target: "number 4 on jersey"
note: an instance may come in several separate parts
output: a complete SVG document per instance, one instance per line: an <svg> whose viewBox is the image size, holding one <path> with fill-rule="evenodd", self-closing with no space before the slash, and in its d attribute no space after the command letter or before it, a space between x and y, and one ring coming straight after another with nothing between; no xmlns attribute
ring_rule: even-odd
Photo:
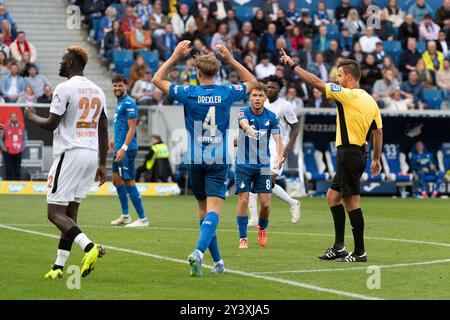
<svg viewBox="0 0 450 320"><path fill-rule="evenodd" d="M205 130L209 130L211 136L215 136L217 127L216 122L215 106L211 106L213 107L210 107L206 116L203 123L203 129Z"/></svg>

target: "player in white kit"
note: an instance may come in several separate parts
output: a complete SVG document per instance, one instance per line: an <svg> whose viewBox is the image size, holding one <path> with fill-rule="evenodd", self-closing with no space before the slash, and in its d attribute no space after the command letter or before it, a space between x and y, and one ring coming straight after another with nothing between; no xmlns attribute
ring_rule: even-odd
<svg viewBox="0 0 450 320"><path fill-rule="evenodd" d="M91 187L95 179L99 180L101 186L106 180L106 159L108 147L108 120L106 114L106 98L101 88L82 75L88 60L88 55L85 49L78 46L71 46L63 56L60 66L59 75L69 79L55 87L52 99L49 118L43 118L37 115L34 109L30 107L25 109L25 117L42 128L53 132L53 149L54 161L49 173L47 201L48 205L48 218L61 232L56 261L51 270L44 277L51 279L60 279L63 275L63 267L70 253L73 242L78 243L85 253L82 263L81 275L85 277L93 270L98 258L104 254L104 249L99 245L92 242L76 225L79 205Z"/></svg>
<svg viewBox="0 0 450 320"><path fill-rule="evenodd" d="M279 120L281 140L284 147L283 162L285 161L295 142L299 131L298 120L293 106L286 100L278 96L284 84L282 79L274 75L264 78L267 88L267 98L263 106L276 114ZM291 222L295 224L300 220L300 215L301 203L297 200L293 199L283 188L275 183L277 177L281 175L283 171L283 166L278 167L278 163L277 151L275 141L271 137L270 144L272 184L273 184L272 192L281 199L287 202L290 206L291 218ZM257 203L257 194L250 193L249 204L250 220L248 226L254 226L258 224Z"/></svg>

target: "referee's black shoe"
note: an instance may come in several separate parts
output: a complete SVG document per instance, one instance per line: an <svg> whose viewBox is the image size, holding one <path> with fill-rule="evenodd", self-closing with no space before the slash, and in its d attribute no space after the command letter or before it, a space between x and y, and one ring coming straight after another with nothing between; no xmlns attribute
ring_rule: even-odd
<svg viewBox="0 0 450 320"><path fill-rule="evenodd" d="M362 255L357 255L353 252L352 252L346 256L335 260L337 262L367 262L367 255L365 251Z"/></svg>
<svg viewBox="0 0 450 320"><path fill-rule="evenodd" d="M328 248L323 255L319 257L319 259L326 260L334 260L339 258L343 258L347 256L348 254L345 247L343 247L343 248L339 250L334 248Z"/></svg>

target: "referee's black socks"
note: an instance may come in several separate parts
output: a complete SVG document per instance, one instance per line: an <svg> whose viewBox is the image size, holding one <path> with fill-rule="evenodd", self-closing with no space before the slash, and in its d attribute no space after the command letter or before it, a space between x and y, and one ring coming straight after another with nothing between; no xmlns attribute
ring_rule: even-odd
<svg viewBox="0 0 450 320"><path fill-rule="evenodd" d="M335 230L335 243L333 247L333 248L337 250L341 250L344 246L345 224L345 218L346 220L344 206L341 204L330 208L333 217Z"/></svg>
<svg viewBox="0 0 450 320"><path fill-rule="evenodd" d="M361 208L359 208L352 211L348 212L350 221L352 226L352 230L353 234L355 247L354 252L356 255L360 255L364 254L365 250L364 245L364 221L363 214Z"/></svg>

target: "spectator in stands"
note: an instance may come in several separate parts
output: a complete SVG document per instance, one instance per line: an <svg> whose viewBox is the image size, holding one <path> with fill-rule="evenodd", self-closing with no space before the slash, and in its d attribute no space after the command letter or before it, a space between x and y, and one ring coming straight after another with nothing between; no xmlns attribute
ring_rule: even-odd
<svg viewBox="0 0 450 320"><path fill-rule="evenodd" d="M22 31L20 31L17 36L16 40L10 46L12 55L17 62L21 61L24 57L22 56L24 52L29 52L30 54L30 61L34 63L36 61L37 57L37 53L35 48L33 44L32 43L27 41L25 33Z"/></svg>
<svg viewBox="0 0 450 320"><path fill-rule="evenodd" d="M261 80L275 73L276 69L275 65L273 65L270 61L270 54L266 53L261 56L261 60L259 64L256 65L255 70L256 79Z"/></svg>
<svg viewBox="0 0 450 320"><path fill-rule="evenodd" d="M217 28L215 18L210 15L209 10L207 7L202 7L204 8L200 9L200 13L198 17L197 17L195 21L199 32L204 35L208 35L212 36L216 31Z"/></svg>
<svg viewBox="0 0 450 320"><path fill-rule="evenodd" d="M417 48L417 42L415 38L411 37L412 38L408 38L407 46L406 50L403 51L401 55L399 64L399 68L402 74L402 79L404 80L408 79L408 75L410 71L415 70L416 70L416 66L419 59L421 59L421 55L418 51Z"/></svg>
<svg viewBox="0 0 450 320"><path fill-rule="evenodd" d="M444 173L439 171L437 167L435 158L431 152L427 152L423 142L419 140L416 142L415 147L412 151L410 160L411 170L418 176L419 188L421 195L424 199L428 197L427 191L427 187L426 176L435 176L435 183L432 196L435 198L437 198L439 190L444 178Z"/></svg>
<svg viewBox="0 0 450 320"><path fill-rule="evenodd" d="M250 40L257 41L258 36L257 38L256 34L252 31L252 25L249 21L242 23L242 27L239 33L235 37L237 49L238 48L242 50L247 46L247 44Z"/></svg>
<svg viewBox="0 0 450 320"><path fill-rule="evenodd" d="M386 13L387 18L392 24L394 28L398 28L404 23L405 19L405 12L398 6L397 1L398 0L389 0L388 6L387 6L382 10Z"/></svg>
<svg viewBox="0 0 450 320"><path fill-rule="evenodd" d="M448 31L450 28L450 0L444 0L442 6L437 9L435 17L435 21L440 25L440 27Z"/></svg>
<svg viewBox="0 0 450 320"><path fill-rule="evenodd" d="M443 53L437 50L437 45L435 41L429 41L427 44L427 50L423 53L422 58L425 63L427 69L428 69L432 70L436 72L441 69L442 69L443 65L444 55Z"/></svg>
<svg viewBox="0 0 450 320"><path fill-rule="evenodd" d="M375 35L374 34L374 30L372 27L368 27L367 29L366 27L366 35L362 36L359 40L363 52L367 54L368 53L372 53L374 52L376 48L376 44L382 40Z"/></svg>
<svg viewBox="0 0 450 320"><path fill-rule="evenodd" d="M198 85L197 73L196 72L195 62L193 58L190 58L185 61L185 66L184 70L182 70L179 76L179 78L181 82L185 82L189 85L193 85L194 86Z"/></svg>
<svg viewBox="0 0 450 320"><path fill-rule="evenodd" d="M405 22L400 26L398 36L398 40L402 42L403 49L404 47L405 49L408 39L411 38L415 38L417 41L419 38L419 30L418 25L414 22L414 18L412 14L408 14L405 19Z"/></svg>
<svg viewBox="0 0 450 320"><path fill-rule="evenodd" d="M420 59L416 65L416 69L418 74L418 78L419 82L423 84L424 88L434 88L435 86L435 74L434 70L430 69L427 68L425 63L423 59Z"/></svg>
<svg viewBox="0 0 450 320"><path fill-rule="evenodd" d="M19 96L18 100L17 98L17 103L32 104L37 102L37 97L31 86L27 85L25 88L25 91L23 95Z"/></svg>
<svg viewBox="0 0 450 320"><path fill-rule="evenodd" d="M271 57L274 57L276 52L276 47L275 43L279 36L276 31L276 25L274 22L270 22L267 27L267 31L262 35L260 40L261 48L263 51L271 54Z"/></svg>
<svg viewBox="0 0 450 320"><path fill-rule="evenodd" d="M29 75L29 71L30 67L34 64L30 61L30 53L28 52L23 52L22 56L22 60L19 62L18 63L19 71L19 75L22 77L28 77Z"/></svg>
<svg viewBox="0 0 450 320"><path fill-rule="evenodd" d="M309 101L308 106L308 107L313 108L329 108L330 106L327 99L324 97L321 91L314 88L312 91L312 95Z"/></svg>
<svg viewBox="0 0 450 320"><path fill-rule="evenodd" d="M197 29L197 25L196 23L191 21L188 25L188 29L186 33L183 34L181 39L180 40L180 41L187 40L191 41L193 43L196 39L200 39L203 43L205 41L202 33ZM177 40L175 34L173 33L173 29L172 27L172 31L174 38L175 36L175 45L177 44ZM163 37L165 35L163 35L159 37Z"/></svg>
<svg viewBox="0 0 450 320"><path fill-rule="evenodd" d="M267 28L268 21L263 10L259 9L258 9L255 14L251 21L252 25L252 29L254 33L258 36L260 36L264 33Z"/></svg>
<svg viewBox="0 0 450 320"><path fill-rule="evenodd" d="M448 101L449 99L450 101L450 63L449 59L445 59L443 63L443 68L436 73L436 81L438 88L440 88L443 93L444 100Z"/></svg>
<svg viewBox="0 0 450 320"><path fill-rule="evenodd" d="M383 64L383 61L386 56L386 53L384 49L384 45L382 41L378 41L375 46L375 50L373 53L375 57L377 66L381 69Z"/></svg>
<svg viewBox="0 0 450 320"><path fill-rule="evenodd" d="M164 143L159 135L152 135L150 139L151 139L151 147L148 154L145 157L145 163L141 166L137 168L136 173L136 181L139 181L142 174L144 174L144 178L146 182L167 182L172 175L171 166L169 160L170 153L167 145Z"/></svg>
<svg viewBox="0 0 450 320"><path fill-rule="evenodd" d="M309 71L313 74L320 78L323 82L328 82L328 71L330 68L325 62L324 54L321 52L317 52L315 56L315 61L310 67Z"/></svg>
<svg viewBox="0 0 450 320"><path fill-rule="evenodd" d="M384 11L380 11L380 28L375 28L375 33L381 40L386 41L393 41L394 39L394 30L392 24L387 18L387 16Z"/></svg>
<svg viewBox="0 0 450 320"><path fill-rule="evenodd" d="M6 171L5 180L21 180L21 169L22 153L25 148L27 137L26 131L20 123L17 113L11 113L10 118L7 123L4 130L0 130L0 142Z"/></svg>
<svg viewBox="0 0 450 320"><path fill-rule="evenodd" d="M252 57L253 65L256 65L258 60L259 60L259 47L257 43L257 41L251 40L250 39L247 43L247 45L244 49L242 53L243 57L248 56Z"/></svg>
<svg viewBox="0 0 450 320"><path fill-rule="evenodd" d="M419 107L419 103L421 103L423 89L423 85L419 82L418 72L415 70L411 70L409 73L408 80L403 82L401 86L401 89L403 96L409 97L406 95L408 94L412 95L413 99L413 103L417 109Z"/></svg>
<svg viewBox="0 0 450 320"><path fill-rule="evenodd" d="M365 33L366 27L364 23L360 18L358 13L356 9L351 9L348 13L347 17L343 20L342 25L343 27L347 29L350 35L351 36L356 39L359 39L361 35Z"/></svg>
<svg viewBox="0 0 450 320"><path fill-rule="evenodd" d="M402 78L401 74L398 69L395 65L394 61L392 57L388 55L386 55L383 60L382 63L381 69L390 70L392 70L395 79L397 79L398 83L401 84L402 82Z"/></svg>
<svg viewBox="0 0 450 320"><path fill-rule="evenodd" d="M317 28L318 27L321 25L329 25L331 22L331 20L326 10L325 2L321 1L317 3L317 11L313 14L314 24Z"/></svg>
<svg viewBox="0 0 450 320"><path fill-rule="evenodd" d="M93 30L93 20L102 17L103 12L105 12L106 6L106 1L90 0L84 0L83 4L81 9L84 16L84 20L83 22L87 25L89 30Z"/></svg>
<svg viewBox="0 0 450 320"><path fill-rule="evenodd" d="M121 31L125 34L126 38L128 34L132 31L136 24L137 19L138 19L135 14L135 12L132 6L128 5L126 8L125 13L121 19Z"/></svg>
<svg viewBox="0 0 450 320"><path fill-rule="evenodd" d="M163 12L162 6L161 2L155 2L153 6L153 12L150 17L148 23L150 30L155 37L159 36L164 32L164 28L167 23L169 23L169 19Z"/></svg>
<svg viewBox="0 0 450 320"><path fill-rule="evenodd" d="M218 25L217 31L213 36L211 42L210 49L215 52L217 51L216 45L223 44L225 45L226 43L231 37L229 33L229 29L227 24L226 23L222 23Z"/></svg>
<svg viewBox="0 0 450 320"><path fill-rule="evenodd" d="M232 10L232 7L229 1L223 0L218 0L216 1L212 1L209 5L209 10L213 16L216 20L222 20L226 18L228 10Z"/></svg>
<svg viewBox="0 0 450 320"><path fill-rule="evenodd" d="M6 10L4 3L0 3L0 23L3 23L3 20L6 20L11 28L11 34L14 38L16 35L16 25L14 21Z"/></svg>
<svg viewBox="0 0 450 320"><path fill-rule="evenodd" d="M368 18L373 14L373 10L368 10L371 5L373 5L373 0L363 0L361 4L357 7L357 9L359 16L363 21L365 23L367 23Z"/></svg>
<svg viewBox="0 0 450 320"><path fill-rule="evenodd" d="M0 84L2 84L5 77L10 74L9 67L10 60L8 59L6 54L4 51L0 51Z"/></svg>
<svg viewBox="0 0 450 320"><path fill-rule="evenodd" d="M146 51L150 50L150 48L152 45L152 39L151 35L149 31L143 29L143 24L142 20L138 18L139 19L136 19L135 25L131 32L129 37L130 41L130 46L131 50Z"/></svg>
<svg viewBox="0 0 450 320"><path fill-rule="evenodd" d="M314 61L314 53L312 40L309 38L305 38L303 49L301 50L299 54L300 62L301 67L307 70L309 69L311 65Z"/></svg>
<svg viewBox="0 0 450 320"><path fill-rule="evenodd" d="M277 14L277 18L275 21L276 26L278 35L283 36L286 34L286 31L292 28L288 23L286 17L285 12L283 9L279 9Z"/></svg>
<svg viewBox="0 0 450 320"><path fill-rule="evenodd" d="M353 51L350 56L350 59L356 60L357 62L361 64L363 63L365 59L365 55L362 51L361 45L360 45L359 41L354 43Z"/></svg>
<svg viewBox="0 0 450 320"><path fill-rule="evenodd" d="M115 20L117 16L117 11L113 6L109 6L106 10L105 12L105 16L101 19L98 34L98 42L102 42L104 38L107 33L112 30L112 25Z"/></svg>
<svg viewBox="0 0 450 320"><path fill-rule="evenodd" d="M339 46L337 40L334 40L334 39L330 41L330 45L329 48L325 53L325 60L327 64L331 66L335 64L336 59L341 56L340 49L339 51Z"/></svg>
<svg viewBox="0 0 450 320"><path fill-rule="evenodd" d="M302 99L298 97L300 96L299 95L295 86L289 86L287 89L286 95L285 98L288 102L289 101L296 111L297 116L298 115L300 111L304 106L304 103Z"/></svg>
<svg viewBox="0 0 450 320"><path fill-rule="evenodd" d="M235 37L238 32L239 32L240 28L240 23L236 16L235 10L231 9L229 9L228 11L227 9L227 14L226 18L221 21L222 22L226 23L228 25L229 33L231 37Z"/></svg>
<svg viewBox="0 0 450 320"><path fill-rule="evenodd" d="M298 24L304 36L311 39L314 36L315 28L314 24L310 17L310 12L307 10L303 10L301 14L301 19L299 24Z"/></svg>
<svg viewBox="0 0 450 320"><path fill-rule="evenodd" d="M2 92L6 102L10 102L12 103L16 102L19 97L24 94L25 86L25 82L24 78L18 75L19 69L17 63L11 63L10 68L10 74L3 79L2 86Z"/></svg>
<svg viewBox="0 0 450 320"><path fill-rule="evenodd" d="M411 5L408 11L408 13L413 15L414 19L415 24L419 24L423 21L426 14L432 14L432 8L427 4L425 0L417 0L415 4Z"/></svg>
<svg viewBox="0 0 450 320"><path fill-rule="evenodd" d="M342 0L341 5L337 6L335 12L335 18L338 24L343 24L344 22L347 18L350 10L354 8L350 5L350 0Z"/></svg>
<svg viewBox="0 0 450 320"><path fill-rule="evenodd" d="M4 37L4 43L9 46L11 45L15 37L13 33L12 32L12 28L7 19L5 19L2 21L1 28L1 32L3 33Z"/></svg>
<svg viewBox="0 0 450 320"><path fill-rule="evenodd" d="M174 50L178 42L177 38L170 23L168 23L165 27L165 33L159 36L156 41L156 47L159 52L160 56L165 60L166 60L170 57ZM190 28L196 28L195 27L195 22L193 26L191 24ZM193 38L192 39L188 39L192 41L195 39Z"/></svg>
<svg viewBox="0 0 450 320"><path fill-rule="evenodd" d="M131 96L135 99L138 105L154 105L160 102L162 103L162 93L159 89L155 87L151 80L152 80L152 70L147 67L143 78L135 82L131 92Z"/></svg>
<svg viewBox="0 0 450 320"><path fill-rule="evenodd" d="M291 0L288 4L288 9L286 13L286 17L289 25L292 27L293 27L299 24L301 20L301 18L299 10L297 10L297 5L295 0Z"/></svg>
<svg viewBox="0 0 450 320"><path fill-rule="evenodd" d="M180 74L178 68L179 67L173 66L169 71L169 73L167 79L169 81L172 83L178 84L181 83L180 78Z"/></svg>
<svg viewBox="0 0 450 320"><path fill-rule="evenodd" d="M51 103L52 99L52 95L53 95L52 89L50 85L45 85L44 88L44 94L39 97L38 98L37 102L40 103Z"/></svg>
<svg viewBox="0 0 450 320"><path fill-rule="evenodd" d="M104 40L105 58L110 62L114 61L113 60L113 54L114 50L120 50L118 51L125 49L126 43L124 35L120 27L120 22L119 20L115 20L112 25L112 30L107 33L106 34Z"/></svg>
<svg viewBox="0 0 450 320"><path fill-rule="evenodd" d="M201 10L202 8L209 8L208 7L204 2L204 0L195 0L195 2L190 9L190 13L196 18L200 16ZM208 13L209 13L209 9L208 9Z"/></svg>
<svg viewBox="0 0 450 320"><path fill-rule="evenodd" d="M298 26L294 26L294 28L288 32L287 39L287 46L289 50L290 51L298 54L304 44L305 38L302 33L300 28Z"/></svg>
<svg viewBox="0 0 450 320"><path fill-rule="evenodd" d="M287 48L287 46L286 41L284 37L280 37L276 40L275 45L275 50L271 55L271 61L274 65L278 65L282 54L283 49L287 54L291 55L290 54L290 52Z"/></svg>
<svg viewBox="0 0 450 320"><path fill-rule="evenodd" d="M280 5L278 0L267 0L267 2L262 6L262 10L263 10L266 17L268 17L268 20L271 21L275 21L277 18L277 13L280 8Z"/></svg>
<svg viewBox="0 0 450 320"><path fill-rule="evenodd" d="M179 10L172 16L171 21L174 31L178 38L181 38L183 34L187 31L187 26L191 21L195 22L195 18L189 13L189 7L187 4L181 3L179 6Z"/></svg>
<svg viewBox="0 0 450 320"><path fill-rule="evenodd" d="M9 58L10 52L10 48L5 42L5 38L4 34L0 32L0 51L3 51L6 55L7 58Z"/></svg>
<svg viewBox="0 0 450 320"><path fill-rule="evenodd" d="M401 92L399 88L397 88L388 95L383 98L384 109L388 110L399 111L406 111L410 109L414 109L414 105L413 100L411 95L408 97L403 98Z"/></svg>
<svg viewBox="0 0 450 320"><path fill-rule="evenodd" d="M117 14L117 19L122 19L122 17L126 14L126 10L128 6L128 0L119 0L118 3L116 3L112 4L116 10Z"/></svg>
<svg viewBox="0 0 450 320"><path fill-rule="evenodd" d="M228 73L228 78L226 82L224 83L227 84L234 85L238 85L239 83L239 78L238 74L234 71L232 71Z"/></svg>
<svg viewBox="0 0 450 320"><path fill-rule="evenodd" d="M445 32L446 31L441 30L439 33L439 37L437 43L437 50L442 52L443 53L445 58L449 58L450 56L450 46L447 35Z"/></svg>
<svg viewBox="0 0 450 320"><path fill-rule="evenodd" d="M130 70L130 77L128 81L129 88L131 89L136 81L141 79L143 78L145 74L145 70L148 68L142 55L138 54L135 54L135 64L133 64Z"/></svg>
<svg viewBox="0 0 450 320"><path fill-rule="evenodd" d="M434 40L438 40L439 36L440 26L433 22L431 14L427 13L424 17L423 21L420 23L419 28L419 35L421 40L427 41Z"/></svg>
<svg viewBox="0 0 450 320"><path fill-rule="evenodd" d="M326 25L321 25L318 30L318 33L314 39L314 50L320 52L324 52L328 50L330 45L330 40L328 36L328 32L327 27Z"/></svg>
<svg viewBox="0 0 450 320"><path fill-rule="evenodd" d="M29 76L25 78L26 85L32 87L33 91L37 97L41 96L44 92L44 86L46 85L50 85L50 83L47 78L47 77L41 74L39 74L35 65L31 65L29 69Z"/></svg>
<svg viewBox="0 0 450 320"><path fill-rule="evenodd" d="M149 0L139 0L139 2L135 5L135 9L137 17L141 19L144 22L148 21L153 11L153 7L152 4L149 3Z"/></svg>
<svg viewBox="0 0 450 320"><path fill-rule="evenodd" d="M386 69L388 70L383 70L383 78L375 82L372 93L372 97L376 100L382 109L383 107L383 98L390 96L393 91L401 89L400 88L399 82L395 79L393 71L390 69Z"/></svg>
<svg viewBox="0 0 450 320"><path fill-rule="evenodd" d="M253 57L249 55L242 55L244 56L243 61L243 66L253 74L255 74L255 63Z"/></svg>
<svg viewBox="0 0 450 320"><path fill-rule="evenodd" d="M371 93L374 85L376 81L382 78L382 74L379 68L377 67L375 58L373 54L368 54L365 59L365 60L361 65L361 87L367 91L369 93Z"/></svg>
<svg viewBox="0 0 450 320"><path fill-rule="evenodd" d="M203 41L199 39L195 39L193 42L193 55L201 55L208 54L209 50L208 49Z"/></svg>
<svg viewBox="0 0 450 320"><path fill-rule="evenodd" d="M353 48L353 38L350 36L349 31L347 27L342 27L340 31L340 34L338 39L339 41L339 49L341 53L344 58L349 58L351 55Z"/></svg>

